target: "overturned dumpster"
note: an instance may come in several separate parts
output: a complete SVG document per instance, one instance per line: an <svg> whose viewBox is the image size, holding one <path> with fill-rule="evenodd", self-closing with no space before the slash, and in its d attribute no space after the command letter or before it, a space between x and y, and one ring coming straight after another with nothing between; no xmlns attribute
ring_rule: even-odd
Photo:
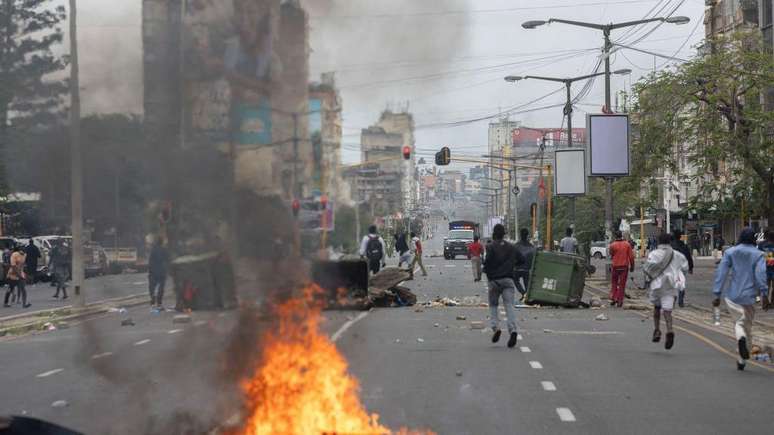
<svg viewBox="0 0 774 435"><path fill-rule="evenodd" d="M586 262L583 257L571 254L542 251L537 251L532 265L526 297L526 303L531 304L551 305L569 307L578 307L581 303L585 284Z"/></svg>
<svg viewBox="0 0 774 435"><path fill-rule="evenodd" d="M194 310L230 309L236 307L235 285L233 267L230 260L226 255L214 251L195 255L189 255L176 258L171 264L171 274L173 279L176 298L176 311Z"/></svg>

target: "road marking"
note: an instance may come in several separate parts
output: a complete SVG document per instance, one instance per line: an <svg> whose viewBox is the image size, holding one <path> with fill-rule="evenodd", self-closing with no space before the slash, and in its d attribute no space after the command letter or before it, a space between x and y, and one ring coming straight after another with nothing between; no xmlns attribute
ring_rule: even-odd
<svg viewBox="0 0 774 435"><path fill-rule="evenodd" d="M530 348L526 346L521 346L523 347L520 347L521 352L526 353L530 353L531 351L531 349Z"/></svg>
<svg viewBox="0 0 774 435"><path fill-rule="evenodd" d="M554 383L549 381L541 381L541 385L544 390L547 391L556 391L557 389Z"/></svg>
<svg viewBox="0 0 774 435"><path fill-rule="evenodd" d="M556 411L561 421L566 422L572 422L576 421L576 419L572 412L569 408L568 408L561 407L556 409Z"/></svg>
<svg viewBox="0 0 774 435"><path fill-rule="evenodd" d="M452 264L448 264L443 267L450 268L454 268L457 266Z"/></svg>
<svg viewBox="0 0 774 435"><path fill-rule="evenodd" d="M114 353L111 352L106 352L102 353L96 354L91 357L92 360L100 359L105 357L110 356Z"/></svg>
<svg viewBox="0 0 774 435"><path fill-rule="evenodd" d="M38 374L38 375L35 376L39 378L44 378L61 372L65 369L61 368L58 368L53 370L52 370Z"/></svg>
<svg viewBox="0 0 774 435"><path fill-rule="evenodd" d="M371 311L366 311L361 313L353 319L348 321L339 328L331 337L331 342L336 342L343 334L345 332L353 325L367 316Z"/></svg>
<svg viewBox="0 0 774 435"><path fill-rule="evenodd" d="M206 324L207 322L208 321L200 320L193 323L195 324L193 325L197 326L201 326Z"/></svg>
<svg viewBox="0 0 774 435"><path fill-rule="evenodd" d="M144 281L137 281L139 282L134 282L131 284L136 285L143 285L148 283Z"/></svg>
<svg viewBox="0 0 774 435"><path fill-rule="evenodd" d="M183 329L175 329L168 331L168 334L173 334L183 331Z"/></svg>
<svg viewBox="0 0 774 435"><path fill-rule="evenodd" d="M530 361L529 363L532 369L542 369L543 367L541 363L537 361Z"/></svg>
<svg viewBox="0 0 774 435"><path fill-rule="evenodd" d="M152 340L148 339L144 339L134 343L134 346L138 346L146 344L150 342Z"/></svg>

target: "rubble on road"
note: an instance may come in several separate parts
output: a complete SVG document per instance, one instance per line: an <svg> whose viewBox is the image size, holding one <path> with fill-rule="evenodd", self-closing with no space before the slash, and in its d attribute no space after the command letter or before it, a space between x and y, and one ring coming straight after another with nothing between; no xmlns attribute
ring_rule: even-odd
<svg viewBox="0 0 774 435"><path fill-rule="evenodd" d="M173 318L173 324L191 323L191 316L186 314L181 314L179 315L175 315Z"/></svg>
<svg viewBox="0 0 774 435"><path fill-rule="evenodd" d="M476 330L480 330L485 329L485 327L484 322L480 321L471 321L470 324L471 329Z"/></svg>
<svg viewBox="0 0 774 435"><path fill-rule="evenodd" d="M598 308L602 307L602 303L601 299L595 297L591 299L589 303L589 306L593 308Z"/></svg>
<svg viewBox="0 0 774 435"><path fill-rule="evenodd" d="M603 313L598 315L595 318L595 320L600 321L606 321L610 319Z"/></svg>
<svg viewBox="0 0 774 435"><path fill-rule="evenodd" d="M464 315L457 315L456 318L456 320L464 320L462 321L466 320L466 316Z"/></svg>
<svg viewBox="0 0 774 435"><path fill-rule="evenodd" d="M422 343L424 342L424 339L420 338L417 338L417 342Z"/></svg>
<svg viewBox="0 0 774 435"><path fill-rule="evenodd" d="M395 267L389 267L383 269L377 274L372 277L369 283L369 299L372 304L377 307L391 307L412 306L417 303L417 297L409 288L399 285L404 281L408 280L410 276L409 271Z"/></svg>
<svg viewBox="0 0 774 435"><path fill-rule="evenodd" d="M57 400L52 403L51 406L55 408L61 408L69 406L69 404L67 401L63 400Z"/></svg>
<svg viewBox="0 0 774 435"><path fill-rule="evenodd" d="M135 326L135 324L131 318L129 318L121 321L121 326Z"/></svg>

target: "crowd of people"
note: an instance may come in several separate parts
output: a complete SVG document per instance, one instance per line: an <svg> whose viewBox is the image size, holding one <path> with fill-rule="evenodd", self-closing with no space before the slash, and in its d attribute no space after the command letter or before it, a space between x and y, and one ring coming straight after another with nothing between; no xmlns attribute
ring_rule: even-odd
<svg viewBox="0 0 774 435"><path fill-rule="evenodd" d="M3 270L1 283L7 287L4 298L3 306L7 308L15 304L20 305L24 308L29 308L32 304L28 302L27 285L34 285L43 278L39 269L39 263L43 256L39 248L31 238L26 246L19 244L7 248L3 251L2 258ZM63 300L68 298L66 281L70 278L71 258L68 242L64 242L54 246L48 254L48 261L47 268L52 286L56 286L56 292L53 297L58 298L61 291Z"/></svg>

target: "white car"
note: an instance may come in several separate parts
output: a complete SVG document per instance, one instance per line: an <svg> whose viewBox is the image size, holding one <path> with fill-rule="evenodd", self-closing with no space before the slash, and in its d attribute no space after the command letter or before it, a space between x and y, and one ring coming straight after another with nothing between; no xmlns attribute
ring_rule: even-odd
<svg viewBox="0 0 774 435"><path fill-rule="evenodd" d="M590 254L593 258L600 259L607 258L608 254L608 247L607 243L603 241L597 242L592 242L590 249Z"/></svg>

